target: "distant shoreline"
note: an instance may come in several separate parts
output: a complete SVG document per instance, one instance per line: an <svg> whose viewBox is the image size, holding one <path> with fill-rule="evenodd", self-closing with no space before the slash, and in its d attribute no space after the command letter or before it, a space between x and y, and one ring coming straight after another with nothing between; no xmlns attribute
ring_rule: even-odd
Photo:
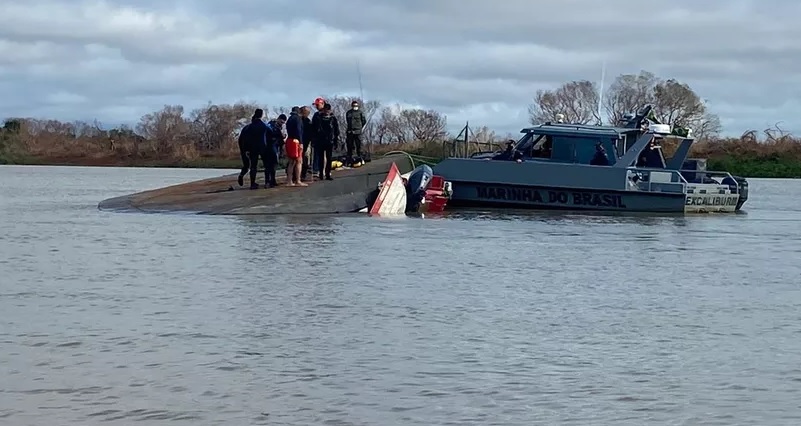
<svg viewBox="0 0 801 426"><path fill-rule="evenodd" d="M39 157L27 156L23 158L12 158L1 164L14 165L57 166L96 167L119 167L142 168L178 168L201 169L241 169L241 163L240 159L210 157L191 160L161 159L140 159L136 160L130 159L108 158L70 157Z"/></svg>
<svg viewBox="0 0 801 426"><path fill-rule="evenodd" d="M61 157L26 156L18 158L6 158L0 164L17 165L61 166L128 167L155 168L185 168L208 169L238 169L242 166L239 158L231 158L208 156L192 159L174 159L142 158L138 159L101 157L97 158L79 156ZM730 156L722 158L709 158L707 164L708 170L721 171L727 171L733 175L754 178L801 178L801 161L790 158L775 157L764 159L750 157L740 158Z"/></svg>

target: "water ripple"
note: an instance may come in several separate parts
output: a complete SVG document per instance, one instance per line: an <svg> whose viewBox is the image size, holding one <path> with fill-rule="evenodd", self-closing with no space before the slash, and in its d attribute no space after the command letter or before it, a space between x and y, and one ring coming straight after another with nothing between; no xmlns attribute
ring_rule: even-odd
<svg viewBox="0 0 801 426"><path fill-rule="evenodd" d="M216 171L127 169L0 167L0 276L0 423L79 425L116 423L232 425L330 425L735 424L798 424L801 420L798 410L801 290L798 285L801 230L787 225L801 220L801 206L785 202L801 199L801 184L754 179L748 214L731 216L594 215L566 213L464 211L424 220L384 221L358 217L236 218L183 215L110 214L95 210L97 200L220 173Z"/></svg>

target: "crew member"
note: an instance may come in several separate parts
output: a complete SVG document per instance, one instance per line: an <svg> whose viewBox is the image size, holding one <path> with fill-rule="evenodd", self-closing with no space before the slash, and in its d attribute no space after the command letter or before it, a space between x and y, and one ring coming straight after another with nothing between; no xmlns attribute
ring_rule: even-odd
<svg viewBox="0 0 801 426"><path fill-rule="evenodd" d="M338 142L340 137L339 122L333 114L331 105L326 103L321 113L313 118L312 123L315 129L315 150L320 168L318 175L319 179L333 180L331 174L334 147Z"/></svg>
<svg viewBox="0 0 801 426"><path fill-rule="evenodd" d="M591 165L609 166L609 159L605 149L601 143L597 143L595 147L596 147L596 151L593 157L590 162L590 166Z"/></svg>
<svg viewBox="0 0 801 426"><path fill-rule="evenodd" d="M248 173L250 166L250 160L248 150L248 136L247 132L250 126L249 124L243 127L240 132L238 139L238 145L242 162L242 167L239 175L238 176L238 184L240 187L244 185L244 176Z"/></svg>
<svg viewBox="0 0 801 426"><path fill-rule="evenodd" d="M258 168L258 161L260 157L265 168L265 185L270 184L268 169L269 162L268 157L268 134L270 131L267 125L263 120L264 116L264 112L261 108L257 108L254 113L248 128L246 144L248 150L250 175L250 189L257 189L256 177Z"/></svg>
<svg viewBox="0 0 801 426"><path fill-rule="evenodd" d="M308 178L309 170L312 165L312 153L313 129L312 122L310 118L310 108L307 106L303 106L300 111L303 129L302 136L303 152L303 156L301 177L301 181L306 181Z"/></svg>
<svg viewBox="0 0 801 426"><path fill-rule="evenodd" d="M351 167L354 161L353 154L355 149L356 154L361 160L362 152L362 136L363 130L367 122L364 112L360 109L359 102L354 100L351 104L351 109L346 114L346 141L347 153L346 162Z"/></svg>
<svg viewBox="0 0 801 426"><path fill-rule="evenodd" d="M515 148L516 141L512 139L507 141L507 148L502 153L492 157L493 160L514 161L518 162L518 163L522 162L523 156L522 152L516 149Z"/></svg>
<svg viewBox="0 0 801 426"><path fill-rule="evenodd" d="M279 154L284 141L283 127L287 120L286 114L281 114L275 119L269 121L266 125L267 129L266 133L265 156L265 167L266 183L270 188L277 187L276 174L276 170L279 160Z"/></svg>

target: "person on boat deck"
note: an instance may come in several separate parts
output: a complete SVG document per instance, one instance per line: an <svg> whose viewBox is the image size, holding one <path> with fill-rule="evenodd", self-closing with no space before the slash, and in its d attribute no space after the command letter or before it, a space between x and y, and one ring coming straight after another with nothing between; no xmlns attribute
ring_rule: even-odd
<svg viewBox="0 0 801 426"><path fill-rule="evenodd" d="M265 183L269 184L268 164L269 166L268 153L268 143L270 130L267 124L263 122L264 112L261 108L257 108L252 116L251 123L247 126L246 139L244 143L247 148L249 160L250 182L250 189L257 189L256 177L258 169L258 162L260 157L265 168Z"/></svg>
<svg viewBox="0 0 801 426"><path fill-rule="evenodd" d="M522 152L515 149L516 141L511 139L507 141L507 147L503 153L499 154L491 159L497 160L522 162L523 156Z"/></svg>
<svg viewBox="0 0 801 426"><path fill-rule="evenodd" d="M326 103L320 115L316 115L311 122L315 128L314 132L316 137L314 148L320 167L318 174L318 179L334 180L331 176L334 146L338 143L340 136L339 123L333 113L331 105Z"/></svg>
<svg viewBox="0 0 801 426"><path fill-rule="evenodd" d="M649 146L642 151L636 164L636 167L653 168L664 168L665 166L661 154L660 147L655 138L649 142Z"/></svg>
<svg viewBox="0 0 801 426"><path fill-rule="evenodd" d="M276 169L278 165L280 150L282 149L284 140L284 132L283 128L287 118L285 114L281 114L275 119L270 121L266 124L267 130L265 153L265 181L267 186L272 188L277 186L276 175Z"/></svg>
<svg viewBox="0 0 801 426"><path fill-rule="evenodd" d="M238 138L238 145L242 162L241 170L238 176L238 184L240 187L244 185L244 177L248 172L250 168L250 160L248 142L248 135L247 133L250 126L249 124L243 127L240 131Z"/></svg>
<svg viewBox="0 0 801 426"><path fill-rule="evenodd" d="M591 165L605 166L609 166L609 159L605 149L601 143L597 143L595 147L596 151L593 157L590 162Z"/></svg>
<svg viewBox="0 0 801 426"><path fill-rule="evenodd" d="M313 139L313 129L312 122L310 118L310 108L307 106L302 106L300 113L303 129L302 137L303 151L303 159L301 175L301 181L307 181L310 168L312 164L312 152L311 143Z"/></svg>

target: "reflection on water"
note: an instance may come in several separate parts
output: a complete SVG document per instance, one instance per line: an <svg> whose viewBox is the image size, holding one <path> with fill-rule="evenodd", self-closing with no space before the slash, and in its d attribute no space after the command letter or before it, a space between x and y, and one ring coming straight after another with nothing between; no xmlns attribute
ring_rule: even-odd
<svg viewBox="0 0 801 426"><path fill-rule="evenodd" d="M466 211L424 218L379 219L355 215L331 217L230 217L183 215L118 214L98 211L95 204L103 198L219 174L215 171L129 169L0 167L0 332L0 425L67 425L119 424L285 425L350 424L378 425L687 424L799 424L798 386L801 381L800 275L801 231L801 186L798 182L754 180L747 214L710 216L605 215L565 213Z"/></svg>

